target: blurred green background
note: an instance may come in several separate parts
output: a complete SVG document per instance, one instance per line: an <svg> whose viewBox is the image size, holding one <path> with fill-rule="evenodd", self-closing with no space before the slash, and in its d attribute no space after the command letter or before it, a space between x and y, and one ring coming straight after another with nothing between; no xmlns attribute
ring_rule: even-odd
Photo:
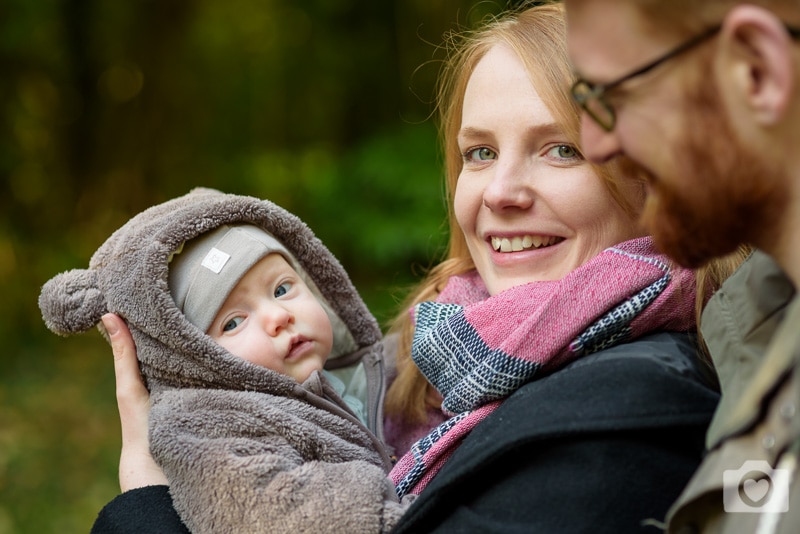
<svg viewBox="0 0 800 534"><path fill-rule="evenodd" d="M431 103L442 50L436 50L446 30L467 27L507 6L500 0L0 0L0 177L0 292L3 304L0 331L4 352L0 360L0 533L87 532L100 508L118 493L119 424L116 409L111 351L96 331L63 340L45 329L36 303L40 286L59 271L86 266L93 251L118 227L140 210L201 185L270 199L301 216L340 259L376 316L385 324L409 286L442 253L446 235L440 163Z"/></svg>

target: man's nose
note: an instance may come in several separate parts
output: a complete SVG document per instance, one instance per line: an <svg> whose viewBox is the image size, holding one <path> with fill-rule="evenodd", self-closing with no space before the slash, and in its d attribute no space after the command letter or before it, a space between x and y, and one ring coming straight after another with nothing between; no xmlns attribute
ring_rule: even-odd
<svg viewBox="0 0 800 534"><path fill-rule="evenodd" d="M600 164L608 161L622 153L622 148L616 135L615 130L607 131L594 121L588 114L584 112L581 117L581 150L585 158L594 163Z"/></svg>

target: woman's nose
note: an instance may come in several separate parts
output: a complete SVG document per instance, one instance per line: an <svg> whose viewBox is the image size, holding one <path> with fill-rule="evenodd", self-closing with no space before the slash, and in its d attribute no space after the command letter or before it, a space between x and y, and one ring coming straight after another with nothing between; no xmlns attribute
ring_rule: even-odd
<svg viewBox="0 0 800 534"><path fill-rule="evenodd" d="M585 158L590 161L597 164L605 163L623 152L617 136L614 130L610 132L605 130L584 112L581 118L581 150Z"/></svg>
<svg viewBox="0 0 800 534"><path fill-rule="evenodd" d="M494 174L483 192L483 204L494 212L509 208L526 209L532 205L534 200L533 179L530 175L531 171L522 159L512 161L508 159L502 163L499 159L494 168Z"/></svg>

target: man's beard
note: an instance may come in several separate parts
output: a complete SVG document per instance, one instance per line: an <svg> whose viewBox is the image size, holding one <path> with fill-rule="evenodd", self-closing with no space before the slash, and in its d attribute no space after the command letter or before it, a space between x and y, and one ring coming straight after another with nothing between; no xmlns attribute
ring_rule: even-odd
<svg viewBox="0 0 800 534"><path fill-rule="evenodd" d="M785 171L768 159L755 153L737 137L719 100L719 94L711 84L704 84L700 90L687 96L688 101L683 113L685 124L683 141L674 148L675 176L648 176L650 189L642 215L642 222L652 235L657 246L680 265L693 268L700 267L712 259L734 251L741 244L760 245L769 240L789 196L781 176Z"/></svg>

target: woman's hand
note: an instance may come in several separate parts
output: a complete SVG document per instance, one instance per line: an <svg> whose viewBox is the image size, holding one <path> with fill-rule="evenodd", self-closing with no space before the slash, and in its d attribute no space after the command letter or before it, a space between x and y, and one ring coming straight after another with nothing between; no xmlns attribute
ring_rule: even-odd
<svg viewBox="0 0 800 534"><path fill-rule="evenodd" d="M145 387L139 371L135 344L127 326L121 318L114 314L107 314L101 318L109 335L114 356L116 383L116 392L122 432L122 446L119 469L120 488L123 492L134 489L152 485L168 485L167 479L150 454L148 435L149 393Z"/></svg>

